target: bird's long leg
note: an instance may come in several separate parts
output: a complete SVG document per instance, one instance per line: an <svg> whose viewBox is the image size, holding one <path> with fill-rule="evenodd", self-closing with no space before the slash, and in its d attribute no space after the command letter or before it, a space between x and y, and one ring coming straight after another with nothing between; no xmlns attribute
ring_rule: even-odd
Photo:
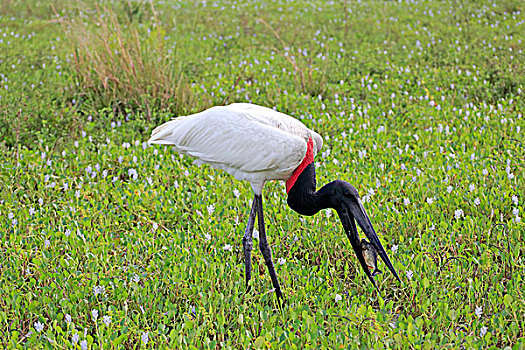
<svg viewBox="0 0 525 350"><path fill-rule="evenodd" d="M263 256L269 272L277 297L282 299L282 293L277 277L273 263L272 259L271 250L267 241L263 216L263 210L262 195L255 195L255 199L257 202L257 211L259 231L259 247Z"/></svg>
<svg viewBox="0 0 525 350"><path fill-rule="evenodd" d="M253 244L252 237L254 227L254 223L256 215L257 200L254 198L248 220L248 222L245 233L242 240L243 247L245 260L245 272L246 286L248 286L249 281L251 278L251 253L253 248Z"/></svg>

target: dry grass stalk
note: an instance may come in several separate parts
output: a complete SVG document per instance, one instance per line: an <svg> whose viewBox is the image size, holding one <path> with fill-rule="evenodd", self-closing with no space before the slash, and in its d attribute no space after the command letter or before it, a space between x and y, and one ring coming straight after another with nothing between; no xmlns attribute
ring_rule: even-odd
<svg viewBox="0 0 525 350"><path fill-rule="evenodd" d="M261 18L256 19L264 24L273 34L280 43L283 49L283 54L287 61L291 64L294 69L296 79L299 83L302 92L314 96L321 94L323 94L326 89L327 80L326 79L326 62L320 70L315 67L311 59L308 61L302 60L300 56L296 59L288 49L289 47L282 39L275 29L271 25ZM284 52L288 52L288 54L284 53Z"/></svg>

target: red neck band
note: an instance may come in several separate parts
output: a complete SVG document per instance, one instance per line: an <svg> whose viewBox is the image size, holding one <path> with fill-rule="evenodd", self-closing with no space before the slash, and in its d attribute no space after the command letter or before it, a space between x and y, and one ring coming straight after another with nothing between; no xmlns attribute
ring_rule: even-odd
<svg viewBox="0 0 525 350"><path fill-rule="evenodd" d="M313 146L313 139L310 137L307 144L307 149L306 154L303 160L299 166L295 169L291 176L286 182L286 190L287 194L288 194L290 190L295 184L299 176L303 171L309 164L313 163L314 159Z"/></svg>

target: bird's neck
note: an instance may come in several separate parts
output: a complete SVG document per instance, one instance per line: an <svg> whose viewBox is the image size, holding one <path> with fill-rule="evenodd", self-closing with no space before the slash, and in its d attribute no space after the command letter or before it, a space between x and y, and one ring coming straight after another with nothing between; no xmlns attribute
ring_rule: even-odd
<svg viewBox="0 0 525 350"><path fill-rule="evenodd" d="M316 191L316 176L314 163L312 162L300 173L294 185L289 189L287 202L290 208L302 215L306 215L310 216L315 214L322 209L333 208L334 206L331 199L335 181L324 186L318 191Z"/></svg>

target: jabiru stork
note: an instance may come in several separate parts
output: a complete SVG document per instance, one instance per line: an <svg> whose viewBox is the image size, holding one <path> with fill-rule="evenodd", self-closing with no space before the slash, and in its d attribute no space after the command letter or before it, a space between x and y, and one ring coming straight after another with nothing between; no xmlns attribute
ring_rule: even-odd
<svg viewBox="0 0 525 350"><path fill-rule="evenodd" d="M149 143L173 146L176 152L194 157L196 164L208 164L216 168L222 169L234 176L238 180L247 180L251 185L255 193L245 232L242 241L245 260L245 278L247 286L251 276L251 254L253 246L252 235L256 216L258 217L259 239L259 246L270 275L277 297L282 299L282 293L273 264L271 250L268 243L264 223L262 194L265 183L271 180L286 180L287 202L290 208L302 215L311 216L323 209L332 208L336 210L346 234L364 271L372 283L377 288L373 277L366 264L355 222L355 220L395 277L400 280L383 247L365 210L356 189L346 181L334 180L316 191L316 179L314 158L324 144L321 136L293 117L266 107L248 103L235 103L227 106L216 106L192 115L178 117L159 126L153 130Z"/></svg>

